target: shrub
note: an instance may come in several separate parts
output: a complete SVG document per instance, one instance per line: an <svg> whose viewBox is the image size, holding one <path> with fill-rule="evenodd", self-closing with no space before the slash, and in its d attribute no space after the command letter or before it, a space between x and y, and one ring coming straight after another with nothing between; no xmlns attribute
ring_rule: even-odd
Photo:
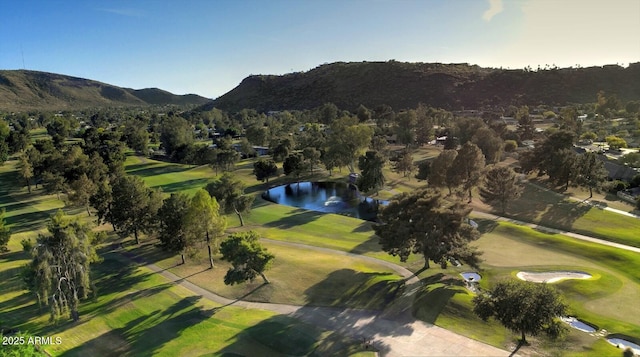
<svg viewBox="0 0 640 357"><path fill-rule="evenodd" d="M617 180L609 182L605 185L606 190L614 194L620 191L626 190L628 187L628 183L623 181Z"/></svg>
<svg viewBox="0 0 640 357"><path fill-rule="evenodd" d="M516 150L518 146L516 141L514 140L506 140L504 144L504 148L505 152L512 152Z"/></svg>
<svg viewBox="0 0 640 357"><path fill-rule="evenodd" d="M27 252L31 252L33 248L33 241L30 239L22 239L21 242L22 248L23 246L23 251Z"/></svg>

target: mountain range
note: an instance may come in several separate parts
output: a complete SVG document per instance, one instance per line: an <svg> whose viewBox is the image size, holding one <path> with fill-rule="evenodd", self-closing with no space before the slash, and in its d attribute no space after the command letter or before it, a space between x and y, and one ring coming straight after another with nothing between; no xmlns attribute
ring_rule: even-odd
<svg viewBox="0 0 640 357"><path fill-rule="evenodd" d="M245 78L236 88L205 105L203 109L214 107L233 112L243 108L252 108L262 112L289 109L309 109L330 102L345 110L355 110L361 103L370 109L385 103L395 109L415 108L419 103L451 110L485 106L532 105L565 105L569 103L596 103L598 91L604 91L606 95L615 94L621 101L640 100L640 62L624 67L616 65L582 68L549 68L512 70L508 69L484 68L470 64L409 63L389 61L385 62L340 62L321 65L309 71L278 75L255 75Z"/></svg>
<svg viewBox="0 0 640 357"><path fill-rule="evenodd" d="M161 105L193 105L198 106L210 102L211 100L194 94L178 95L156 88L152 88L136 90L127 88L123 88L91 80L52 73L24 70L0 70L0 110L10 111L33 110L53 110L78 109L92 107L111 107Z"/></svg>
<svg viewBox="0 0 640 357"><path fill-rule="evenodd" d="M0 70L0 110L55 110L103 107L162 105L188 105L199 106L198 110L222 109L231 112L246 108L261 112L311 109L330 102L345 110L354 110L361 104L371 109L386 103L396 110L416 107L419 103L448 110L471 109L490 106L503 107L510 105L557 105L593 103L601 90L606 96L616 95L621 102L640 100L640 62L630 64L626 67L615 65L581 68L498 69L466 64L418 63L392 62L339 62L321 65L311 70L280 75L253 75L246 78L235 88L214 100L193 94L177 95L155 88L137 90L119 87L91 80L51 73L23 70Z"/></svg>

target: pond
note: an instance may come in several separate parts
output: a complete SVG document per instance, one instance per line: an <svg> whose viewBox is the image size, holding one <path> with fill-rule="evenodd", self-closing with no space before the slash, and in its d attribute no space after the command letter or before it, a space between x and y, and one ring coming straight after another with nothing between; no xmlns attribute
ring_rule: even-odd
<svg viewBox="0 0 640 357"><path fill-rule="evenodd" d="M275 203L319 212L340 214L365 220L375 220L379 204L386 205L387 201L373 199L369 197L363 196L359 193L355 185L342 182L300 182L274 187L263 193L262 197L265 199Z"/></svg>

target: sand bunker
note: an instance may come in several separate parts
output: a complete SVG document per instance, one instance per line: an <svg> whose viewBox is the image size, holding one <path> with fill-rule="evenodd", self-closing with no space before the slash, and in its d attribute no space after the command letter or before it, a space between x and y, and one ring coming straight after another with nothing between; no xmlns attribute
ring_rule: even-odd
<svg viewBox="0 0 640 357"><path fill-rule="evenodd" d="M517 273L517 277L522 280L524 280L539 283L553 283L568 279L588 279L592 277L591 275L583 272L571 271L561 271L539 272L526 272L522 271Z"/></svg>

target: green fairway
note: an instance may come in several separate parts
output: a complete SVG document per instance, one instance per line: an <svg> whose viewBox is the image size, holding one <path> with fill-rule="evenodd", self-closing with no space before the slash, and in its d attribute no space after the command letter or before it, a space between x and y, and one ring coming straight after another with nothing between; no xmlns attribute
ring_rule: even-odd
<svg viewBox="0 0 640 357"><path fill-rule="evenodd" d="M82 304L80 309L81 319L78 323L64 323L58 326L46 324L48 313L40 314L32 298L20 291L14 273L14 265L0 261L0 273L1 277L14 276L12 279L3 279L0 306L12 306L3 310L2 325L29 331L33 334L59 336L62 340L62 344L46 348L49 353L82 356L90 355L109 356L127 355L132 356L152 354L190 356L213 352L279 356L308 354L322 357L326 353L355 353L362 349L358 341L340 337L285 317L279 317L270 312L229 307L222 308L199 297L181 287L168 283L161 277L143 268L117 253L102 249L100 253L104 261L94 266L94 279L99 295L97 299ZM263 326L277 324L297 332L296 338L282 334L277 330L265 330ZM332 346L328 350L321 346Z"/></svg>
<svg viewBox="0 0 640 357"><path fill-rule="evenodd" d="M149 187L161 189L164 193L168 194L176 192L184 192L191 195L200 188L202 188L215 178L215 172L206 165L197 167L186 165L181 165L159 161L137 156L129 156L125 163L125 169L128 174L140 176Z"/></svg>
<svg viewBox="0 0 640 357"><path fill-rule="evenodd" d="M372 309L383 309L385 303L392 295L401 277L388 267L351 257L278 244L264 243L268 250L276 256L272 267L265 274L272 283L265 285L260 277L250 283L228 286L223 283L224 276L230 267L229 263L222 261L216 256L214 269L210 270L205 254L190 258L186 264L181 265L179 256L166 254L151 244L127 246L130 252L142 257L179 276L186 277L191 282L230 299L241 298L245 300L300 305L349 307Z"/></svg>
<svg viewBox="0 0 640 357"><path fill-rule="evenodd" d="M571 231L623 244L640 247L640 236L635 232L640 232L640 219L630 217L600 209L577 201L571 200L562 195L542 188L537 185L526 184L522 196L509 205L507 216L520 220L562 230Z"/></svg>
<svg viewBox="0 0 640 357"><path fill-rule="evenodd" d="M14 232L9 245L10 252L0 255L0 323L36 334L62 336L63 344L46 349L52 354L89 355L248 355L359 355L364 352L357 341L270 312L217 306L164 279L111 249L111 244L100 248L104 261L94 267L98 298L81 304L81 322L50 326L46 311L38 312L34 299L22 290L19 269L30 257L21 251L20 239L37 237L50 214L61 208L85 221L94 220L81 210L67 207L54 195L43 195L41 188L30 194L19 183L14 159L0 169L0 207L7 208L7 220ZM209 290L230 298L319 306L352 307L371 309L400 308L394 304L408 301L414 317L511 351L518 337L494 322L485 323L473 315L471 300L474 294L465 288L459 273L471 269L465 266L442 269L436 266L419 274L422 284L411 294L397 301L399 275L386 266L339 254L265 242L265 246L276 256L272 269L265 272L273 284L263 285L260 277L251 283L229 286L223 284L222 279L229 265L216 257L214 270L209 270L203 254L179 266L180 256L166 254L156 247L156 238L143 237L141 246L129 245L130 240L124 240L126 250ZM483 253L481 286L487 288L501 279L514 278L517 271L579 270L593 275L589 280L568 280L553 285L563 292L573 314L610 332L640 336L640 314L635 306L640 295L640 258L638 254L540 231L510 223L478 219L483 236L475 244ZM230 231L255 229L264 237L279 241L299 243L378 258L417 271L424 265L420 255L412 255L406 264L381 251L370 222L333 214L325 214L279 205L263 200L259 195L268 185L256 181L252 173L253 160L243 160L232 173L248 185L247 192L257 196L251 213L245 216L245 226L241 228L235 214L228 217ZM523 197L511 205L514 218L633 245L640 246L640 221L567 200L556 194L528 186ZM165 194L176 192L192 193L215 178L217 173L208 166L179 165L136 156L127 156L126 172L140 176L149 186L161 188ZM544 355L619 355L620 351L600 340L572 329L564 342L550 342L542 338L533 338L523 352ZM392 191L381 191L381 197L415 189L425 183L393 173L390 177ZM416 155L422 159L438 154L425 150ZM290 178L279 176L268 184L282 184ZM324 172L314 176L328 178Z"/></svg>

